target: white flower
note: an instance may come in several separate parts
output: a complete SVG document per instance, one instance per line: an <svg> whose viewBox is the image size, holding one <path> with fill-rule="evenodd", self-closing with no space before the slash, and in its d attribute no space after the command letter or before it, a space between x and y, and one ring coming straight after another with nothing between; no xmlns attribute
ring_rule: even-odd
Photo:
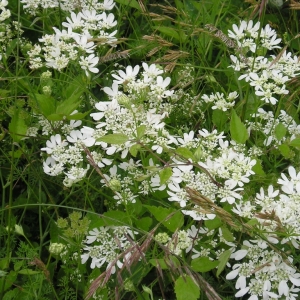
<svg viewBox="0 0 300 300"><path fill-rule="evenodd" d="M132 66L127 66L126 69L126 74L123 70L119 70L118 73L120 75L112 74L112 75L116 80L113 81L117 83L117 84L121 84L126 83L126 84L134 80L139 71L139 67L137 64L133 69Z"/></svg>
<svg viewBox="0 0 300 300"><path fill-rule="evenodd" d="M94 51L93 49L97 46L93 44L95 43L93 42L88 42L88 40L87 36L83 35L82 36L76 35L78 36L74 36L74 40L75 40L80 50L81 50L87 53L91 53L90 54L94 53ZM97 60L96 65L98 62ZM90 55L89 58L91 57ZM94 73L96 73L95 71Z"/></svg>
<svg viewBox="0 0 300 300"><path fill-rule="evenodd" d="M99 60L99 58L94 56L96 55L94 54L90 54L88 57L80 56L80 60L79 63L82 69L85 70L86 75L89 76L89 72L96 73L100 72L99 71L99 69L94 67L98 64Z"/></svg>
<svg viewBox="0 0 300 300"><path fill-rule="evenodd" d="M43 148L41 148L42 151L46 151L48 155L49 154L52 154L55 149L59 147L65 147L68 143L66 141L62 141L61 136L58 134L55 135L50 137L50 141L49 139L46 143L47 147Z"/></svg>

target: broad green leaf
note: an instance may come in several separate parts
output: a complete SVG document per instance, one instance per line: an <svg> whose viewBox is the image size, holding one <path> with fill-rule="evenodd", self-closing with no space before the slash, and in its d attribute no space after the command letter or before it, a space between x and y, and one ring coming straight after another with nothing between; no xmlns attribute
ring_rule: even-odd
<svg viewBox="0 0 300 300"><path fill-rule="evenodd" d="M17 108L9 124L9 131L14 141L15 142L19 142L25 136L27 131L27 127L24 120L20 114L20 110L18 109Z"/></svg>
<svg viewBox="0 0 300 300"><path fill-rule="evenodd" d="M186 275L182 275L182 276L178 278L175 282L175 287L174 287L177 300L197 300L200 296L200 289L199 287L190 276Z"/></svg>
<svg viewBox="0 0 300 300"><path fill-rule="evenodd" d="M77 113L69 115L66 116L66 119L69 120L81 120L91 112L89 111L88 111L84 113Z"/></svg>
<svg viewBox="0 0 300 300"><path fill-rule="evenodd" d="M79 90L73 93L70 97L65 100L61 102L57 105L56 112L57 114L70 115L79 105L81 101L80 96L82 95L83 91L84 90L80 89Z"/></svg>
<svg viewBox="0 0 300 300"><path fill-rule="evenodd" d="M30 97L32 98L32 102L35 103L36 103L36 107L40 113L47 117L47 116L55 113L56 111L55 106L56 108L56 100L52 97L47 95L41 94L32 94Z"/></svg>
<svg viewBox="0 0 300 300"><path fill-rule="evenodd" d="M222 234L225 240L229 242L233 242L235 239L233 235L229 229L227 227L223 226L222 228L221 226Z"/></svg>
<svg viewBox="0 0 300 300"><path fill-rule="evenodd" d="M124 135L126 134L118 133L114 133L116 134L109 134L98 139L97 141L102 141L111 144L123 144L129 140L128 136Z"/></svg>
<svg viewBox="0 0 300 300"><path fill-rule="evenodd" d="M195 271L200 272L207 272L217 267L219 263L219 262L215 260L216 261L212 261L207 257L203 257L205 256L197 258L193 260L192 260L191 264L191 268Z"/></svg>
<svg viewBox="0 0 300 300"><path fill-rule="evenodd" d="M286 144L282 144L278 146L278 148L281 154L286 158L290 158L291 154L291 150L289 146Z"/></svg>
<svg viewBox="0 0 300 300"><path fill-rule="evenodd" d="M289 145L295 147L300 148L300 138L295 138L297 139L293 139L290 143Z"/></svg>
<svg viewBox="0 0 300 300"><path fill-rule="evenodd" d="M104 221L106 225L104 226L113 225L119 226L126 225L131 225L131 221L127 213L120 211L114 211L110 210L110 211L104 213L103 215Z"/></svg>
<svg viewBox="0 0 300 300"><path fill-rule="evenodd" d="M4 291L10 288L15 282L17 278L18 273L15 271L10 271L5 277L1 277L0 280L0 284L2 291Z"/></svg>
<svg viewBox="0 0 300 300"><path fill-rule="evenodd" d="M64 115L62 114L58 114L54 113L56 114L51 114L47 116L47 119L50 121L62 121L64 119Z"/></svg>
<svg viewBox="0 0 300 300"><path fill-rule="evenodd" d="M184 147L180 147L176 149L175 152L179 155L187 159L195 159L194 154L188 149Z"/></svg>
<svg viewBox="0 0 300 300"><path fill-rule="evenodd" d="M171 167L167 167L167 168L162 169L159 174L160 179L160 183L161 185L165 184L172 175L173 174L172 169Z"/></svg>
<svg viewBox="0 0 300 300"><path fill-rule="evenodd" d="M180 265L180 263L178 259L174 256L169 256L162 259L150 259L149 261L154 267L158 267L158 266L163 270L170 270L170 267L174 266L175 267L179 267Z"/></svg>
<svg viewBox="0 0 300 300"><path fill-rule="evenodd" d="M262 167L261 160L256 159L256 164L253 166L252 171L256 172L255 173L255 174L260 175L265 175L265 173Z"/></svg>
<svg viewBox="0 0 300 300"><path fill-rule="evenodd" d="M227 250L225 251L220 255L218 261L219 259L219 262L217 270L217 278L224 269L229 259L232 252L231 250Z"/></svg>
<svg viewBox="0 0 300 300"><path fill-rule="evenodd" d="M180 36L178 32L172 28L171 27L161 26L154 26L154 30L155 29L162 33L179 41L180 41Z"/></svg>
<svg viewBox="0 0 300 300"><path fill-rule="evenodd" d="M115 2L120 3L120 4L134 8L140 11L141 11L141 7L140 6L136 0L115 0Z"/></svg>
<svg viewBox="0 0 300 300"><path fill-rule="evenodd" d="M228 113L218 109L214 110L213 111L212 116L212 120L214 124L215 124L219 131L222 131L226 122L228 121Z"/></svg>
<svg viewBox="0 0 300 300"><path fill-rule="evenodd" d="M249 137L248 134L247 130L245 126L241 121L233 108L232 112L230 124L230 128L231 138L238 143L244 144Z"/></svg>
<svg viewBox="0 0 300 300"><path fill-rule="evenodd" d="M148 217L145 217L137 220L135 220L135 223L136 227L140 229L145 231L149 231L149 230L151 226L153 221L152 222L152 218Z"/></svg>
<svg viewBox="0 0 300 300"><path fill-rule="evenodd" d="M23 269L19 271L18 274L27 275L35 275L41 273L41 271L37 271L30 269Z"/></svg>
<svg viewBox="0 0 300 300"><path fill-rule="evenodd" d="M175 232L175 230L182 227L184 222L184 220L183 216L181 212L171 208L167 208L154 206L145 205L145 206L153 215L158 222L162 222L163 225L172 232Z"/></svg>
<svg viewBox="0 0 300 300"><path fill-rule="evenodd" d="M138 153L139 149L140 151L141 145L139 144L135 144L131 146L129 150L130 154L134 157L136 157Z"/></svg>
<svg viewBox="0 0 300 300"><path fill-rule="evenodd" d="M137 136L139 140L144 134L147 128L147 126L145 125L140 125L137 129Z"/></svg>
<svg viewBox="0 0 300 300"><path fill-rule="evenodd" d="M281 140L286 134L287 130L285 126L281 123L279 123L275 128L275 135L277 139L277 140Z"/></svg>
<svg viewBox="0 0 300 300"><path fill-rule="evenodd" d="M206 227L210 230L215 229L221 226L222 224L222 222L220 218L216 217L214 219L210 220L205 220L204 223Z"/></svg>

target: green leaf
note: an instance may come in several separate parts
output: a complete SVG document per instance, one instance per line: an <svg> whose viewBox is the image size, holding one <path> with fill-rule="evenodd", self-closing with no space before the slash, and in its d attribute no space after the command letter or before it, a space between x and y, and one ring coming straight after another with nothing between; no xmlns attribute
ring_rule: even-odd
<svg viewBox="0 0 300 300"><path fill-rule="evenodd" d="M36 271L29 269L23 269L19 271L18 274L27 275L35 275L41 273L41 271Z"/></svg>
<svg viewBox="0 0 300 300"><path fill-rule="evenodd" d="M212 261L207 257L203 257L205 256L197 258L193 260L192 260L191 264L191 268L195 271L200 272L207 272L217 267L219 263L218 261Z"/></svg>
<svg viewBox="0 0 300 300"><path fill-rule="evenodd" d="M115 211L109 210L111 211L106 212L103 214L105 225L106 226L110 226L114 225L116 226L131 225L131 221L127 213L120 211Z"/></svg>
<svg viewBox="0 0 300 300"><path fill-rule="evenodd" d="M205 220L204 223L206 227L210 230L215 229L221 226L222 224L222 222L220 218L216 217L214 219L210 220Z"/></svg>
<svg viewBox="0 0 300 300"><path fill-rule="evenodd" d="M295 138L297 139L293 139L290 143L289 145L295 147L300 148L300 138Z"/></svg>
<svg viewBox="0 0 300 300"><path fill-rule="evenodd" d="M235 239L232 233L231 232L227 227L223 226L222 228L221 226L222 233L225 240L229 242L233 242Z"/></svg>
<svg viewBox="0 0 300 300"><path fill-rule="evenodd" d="M171 208L167 208L154 206L145 205L145 206L153 215L158 222L162 222L163 225L172 232L175 232L175 230L182 227L184 222L184 220L183 216L181 212Z"/></svg>
<svg viewBox="0 0 300 300"><path fill-rule="evenodd" d="M161 26L154 26L154 30L155 29L162 33L179 41L180 41L180 36L178 32L172 28L171 27Z"/></svg>
<svg viewBox="0 0 300 300"><path fill-rule="evenodd" d="M9 125L9 131L14 142L19 142L25 136L27 131L27 127L24 120L20 115L20 111L21 110L17 109L16 110Z"/></svg>
<svg viewBox="0 0 300 300"><path fill-rule="evenodd" d="M96 140L98 141L102 141L111 144L123 144L129 140L129 137L127 135L120 133L117 133L113 134L109 134L98 139Z"/></svg>
<svg viewBox="0 0 300 300"><path fill-rule="evenodd" d="M144 135L147 128L147 126L145 125L140 125L137 129L137 135L138 139L139 139Z"/></svg>
<svg viewBox="0 0 300 300"><path fill-rule="evenodd" d="M60 121L64 119L64 115L62 114L51 114L47 116L47 119L50 121Z"/></svg>
<svg viewBox="0 0 300 300"><path fill-rule="evenodd" d="M120 3L120 4L134 8L140 11L141 11L141 7L140 6L136 0L115 0L115 2Z"/></svg>
<svg viewBox="0 0 300 300"><path fill-rule="evenodd" d="M167 167L167 168L162 169L159 174L160 179L160 183L161 185L165 184L172 175L173 174L172 169L171 167Z"/></svg>
<svg viewBox="0 0 300 300"><path fill-rule="evenodd" d="M214 124L215 124L219 131L221 131L226 123L228 119L228 113L218 109L214 110L213 111L212 116L212 120Z"/></svg>
<svg viewBox="0 0 300 300"><path fill-rule="evenodd" d="M154 267L158 267L158 266L163 270L170 270L170 267L175 266L175 267L179 267L180 265L180 263L178 259L174 256L169 256L162 259L150 259L149 261Z"/></svg>
<svg viewBox="0 0 300 300"><path fill-rule="evenodd" d="M233 108L232 112L230 124L230 128L231 138L238 143L244 144L249 137L248 134L247 130L245 126L241 121Z"/></svg>
<svg viewBox="0 0 300 300"><path fill-rule="evenodd" d="M153 221L152 222L152 218L148 217L144 217L144 218L139 219L135 221L135 223L136 227L140 229L145 231L149 231L149 230L151 226Z"/></svg>
<svg viewBox="0 0 300 300"><path fill-rule="evenodd" d="M227 250L225 251L220 255L218 261L219 259L219 262L217 270L217 278L224 269L229 259L232 252L231 250Z"/></svg>
<svg viewBox="0 0 300 300"><path fill-rule="evenodd" d="M262 167L262 163L261 160L256 159L256 164L252 167L252 171L256 172L255 173L255 174L260 175L265 175L265 173Z"/></svg>
<svg viewBox="0 0 300 300"><path fill-rule="evenodd" d="M282 144L278 146L278 148L281 154L286 158L290 158L291 154L291 150L289 146L286 144Z"/></svg>
<svg viewBox="0 0 300 300"><path fill-rule="evenodd" d="M141 145L139 144L135 144L131 146L129 150L130 154L134 157L136 157L138 153L139 149L140 151Z"/></svg>
<svg viewBox="0 0 300 300"><path fill-rule="evenodd" d="M200 296L200 289L199 287L190 276L186 275L183 275L177 279L175 283L175 289L176 299L179 300L197 300Z"/></svg>
<svg viewBox="0 0 300 300"><path fill-rule="evenodd" d="M11 287L15 282L17 278L18 273L14 271L11 271L9 274L4 277L1 277L0 280L0 284L2 291L5 291Z"/></svg>
<svg viewBox="0 0 300 300"><path fill-rule="evenodd" d="M47 117L47 116L55 113L56 100L50 96L42 94L32 94L30 96L36 104L39 111L39 113L40 113Z"/></svg>
<svg viewBox="0 0 300 300"><path fill-rule="evenodd" d="M275 128L275 137L278 138L276 139L280 141L286 134L287 130L285 126L281 123L279 123Z"/></svg>
<svg viewBox="0 0 300 300"><path fill-rule="evenodd" d="M56 109L56 113L58 114L69 115L78 107L81 101L80 96L82 95L83 91L84 90L80 89L76 91L75 91L70 97L63 101L59 103Z"/></svg>
<svg viewBox="0 0 300 300"><path fill-rule="evenodd" d="M188 149L184 147L180 147L176 149L175 152L179 155L187 159L195 159L194 154Z"/></svg>
<svg viewBox="0 0 300 300"><path fill-rule="evenodd" d="M91 112L89 111L85 112L87 113L76 113L68 115L66 117L67 120L81 120Z"/></svg>

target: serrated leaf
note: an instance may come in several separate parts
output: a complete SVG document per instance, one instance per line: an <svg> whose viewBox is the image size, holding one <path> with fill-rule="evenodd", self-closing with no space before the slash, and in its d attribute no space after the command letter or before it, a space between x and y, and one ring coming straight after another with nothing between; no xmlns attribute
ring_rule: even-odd
<svg viewBox="0 0 300 300"><path fill-rule="evenodd" d="M149 231L149 230L151 226L153 221L152 222L152 218L148 217L144 217L144 218L139 219L135 221L135 223L136 227L140 229L145 231Z"/></svg>
<svg viewBox="0 0 300 300"><path fill-rule="evenodd" d="M179 155L187 159L194 159L194 154L188 149L184 147L180 147L176 149L175 152Z"/></svg>
<svg viewBox="0 0 300 300"><path fill-rule="evenodd" d="M18 270L18 274L27 275L34 275L42 273L40 271L36 271L29 269L23 269L19 271Z"/></svg>
<svg viewBox="0 0 300 300"><path fill-rule="evenodd" d="M15 142L19 142L25 136L27 131L27 127L23 118L21 117L20 116L20 111L18 110L16 110L9 124L9 131L14 141Z"/></svg>
<svg viewBox="0 0 300 300"><path fill-rule="evenodd" d="M0 279L0 283L2 291L2 292L5 291L11 287L15 282L17 278L18 273L14 271L10 271L5 277L1 277Z"/></svg>
<svg viewBox="0 0 300 300"><path fill-rule="evenodd" d="M256 173L254 174L261 175L265 175L265 173L262 167L261 160L256 159L256 164L252 167L252 171Z"/></svg>
<svg viewBox="0 0 300 300"><path fill-rule="evenodd" d="M171 167L168 167L163 169L159 172L160 182L161 185L165 184L172 175L173 174L172 169Z"/></svg>
<svg viewBox="0 0 300 300"><path fill-rule="evenodd" d="M213 110L212 116L212 120L213 122L220 131L223 129L225 124L228 120L228 113L225 112L221 110L217 109L215 110Z"/></svg>
<svg viewBox="0 0 300 300"><path fill-rule="evenodd" d="M247 130L245 126L241 121L234 109L232 111L230 124L230 128L231 138L238 143L243 144L244 144L249 137L248 134Z"/></svg>
<svg viewBox="0 0 300 300"><path fill-rule="evenodd" d="M225 226L221 228L222 232L222 234L225 240L229 242L233 242L235 240L233 235L230 230L226 227Z"/></svg>
<svg viewBox="0 0 300 300"><path fill-rule="evenodd" d="M191 267L194 271L201 272L207 272L217 267L219 263L218 261L212 261L207 257L201 257L194 259L191 263Z"/></svg>
<svg viewBox="0 0 300 300"><path fill-rule="evenodd" d="M127 213L126 213L122 211L117 211L119 210L114 211L110 210L110 211L104 213L103 215L105 224L107 224L104 226L110 226L114 225L117 226L121 226L125 224L131 225L131 221Z"/></svg>
<svg viewBox="0 0 300 300"><path fill-rule="evenodd" d="M290 143L289 145L295 147L299 148L300 146L300 138L295 138L297 139L293 139Z"/></svg>
<svg viewBox="0 0 300 300"><path fill-rule="evenodd" d="M47 117L47 116L55 113L56 111L55 107L56 103L56 100L52 97L47 95L41 94L32 94L30 97L32 98L34 103L36 103L36 106L40 113Z"/></svg>
<svg viewBox="0 0 300 300"><path fill-rule="evenodd" d="M138 153L139 149L140 151L141 145L139 144L135 144L131 146L129 150L130 154L134 157L136 157Z"/></svg>
<svg viewBox="0 0 300 300"><path fill-rule="evenodd" d="M138 139L139 139L144 135L147 128L147 126L145 125L140 125L137 129L137 135Z"/></svg>
<svg viewBox="0 0 300 300"><path fill-rule="evenodd" d="M206 227L210 230L215 229L219 227L223 224L220 218L216 217L214 219L210 220L205 220L204 223Z"/></svg>
<svg viewBox="0 0 300 300"><path fill-rule="evenodd" d="M155 29L160 32L168 36L177 40L178 41L180 41L180 36L178 32L172 28L171 27L163 26L154 26L154 30Z"/></svg>
<svg viewBox="0 0 300 300"><path fill-rule="evenodd" d="M47 119L50 121L60 121L64 119L64 115L60 114L51 114L47 116Z"/></svg>
<svg viewBox="0 0 300 300"><path fill-rule="evenodd" d="M178 259L174 256L169 256L163 259L150 259L149 261L154 267L158 267L158 266L163 270L169 270L171 265L172 266L179 267L180 265L180 263Z"/></svg>
<svg viewBox="0 0 300 300"><path fill-rule="evenodd" d="M87 113L77 113L69 115L66 116L66 119L69 120L81 120L91 112L89 111L85 112Z"/></svg>
<svg viewBox="0 0 300 300"><path fill-rule="evenodd" d="M278 146L278 149L282 155L286 158L289 158L291 154L291 151L290 147L286 144L282 144Z"/></svg>
<svg viewBox="0 0 300 300"><path fill-rule="evenodd" d="M218 261L219 259L219 262L217 270L217 278L224 269L229 259L232 252L231 250L227 250L225 251L220 255Z"/></svg>
<svg viewBox="0 0 300 300"><path fill-rule="evenodd" d="M123 144L129 140L128 136L124 134L120 133L116 133L114 134L109 134L102 137L98 139L96 140L98 141L102 141L111 144Z"/></svg>
<svg viewBox="0 0 300 300"><path fill-rule="evenodd" d="M56 109L56 113L58 114L69 115L78 107L81 101L80 98L83 92L82 89L79 89L79 90L73 93L70 97L63 101L59 103Z"/></svg>
<svg viewBox="0 0 300 300"><path fill-rule="evenodd" d="M140 182L149 178L150 176L151 178L151 174L147 174L149 175L142 175L135 178L135 180Z"/></svg>
<svg viewBox="0 0 300 300"><path fill-rule="evenodd" d="M190 276L186 275L184 275L180 277L175 281L175 287L174 287L177 300L197 300L200 296L200 289L199 287Z"/></svg>
<svg viewBox="0 0 300 300"><path fill-rule="evenodd" d="M276 139L280 141L286 134L287 130L285 126L281 123L279 123L275 128L275 137L278 138Z"/></svg>
<svg viewBox="0 0 300 300"><path fill-rule="evenodd" d="M150 212L155 218L158 222L162 222L163 225L172 232L175 232L175 230L182 227L183 226L184 220L183 216L181 212L171 208L167 208L154 206L144 205Z"/></svg>

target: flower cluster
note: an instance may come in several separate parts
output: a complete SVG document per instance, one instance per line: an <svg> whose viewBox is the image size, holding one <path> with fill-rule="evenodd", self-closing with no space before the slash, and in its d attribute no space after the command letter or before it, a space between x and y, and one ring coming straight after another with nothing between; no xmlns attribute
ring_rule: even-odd
<svg viewBox="0 0 300 300"><path fill-rule="evenodd" d="M89 231L89 235L86 236L86 240L83 242L86 244L83 250L84 252L81 256L82 264L86 263L88 259L92 258L91 264L91 268L94 269L95 267L100 268L104 265L106 265L106 270L110 270L112 274L116 272L116 266L120 269L123 265L124 261L130 262L131 251L127 251L134 242L136 232L133 232L129 227L123 226L108 226L106 227L94 228L93 230Z"/></svg>
<svg viewBox="0 0 300 300"><path fill-rule="evenodd" d="M11 15L11 14L10 10L5 7L8 5L8 1L6 0L1 0L0 5L0 11L1 9L0 17L0 21L2 22L9 18Z"/></svg>
<svg viewBox="0 0 300 300"><path fill-rule="evenodd" d="M249 132L254 131L258 132L263 133L264 137L263 145L268 146L273 146L277 147L286 141L292 141L300 135L300 127L290 115L282 109L276 119L272 111L266 111L262 108L259 108L257 112L252 115L252 120L247 120L246 123L248 127Z"/></svg>
<svg viewBox="0 0 300 300"><path fill-rule="evenodd" d="M268 299L277 299L283 297L286 299L293 299L295 300L300 289L294 286L300 286L300 273L296 273L296 269L291 266L293 262L291 257L285 259L277 252L269 248L267 242L263 240L245 240L243 243L243 248L233 253L230 257L238 261L243 259L243 261L234 265L231 272L227 274L226 279L231 280L238 276L235 286L239 291L235 294L235 297L241 297L248 293L250 296L249 300Z"/></svg>
<svg viewBox="0 0 300 300"><path fill-rule="evenodd" d="M79 0L81 1L66 0L21 0L25 12L34 15L36 15L43 11L41 10L52 8L58 8L64 11L71 12L75 11L79 8L85 10L95 9L96 10L111 10L115 4L113 0L105 0L99 3L99 0Z"/></svg>
<svg viewBox="0 0 300 300"><path fill-rule="evenodd" d="M33 69L41 68L43 66L61 71L67 67L71 63L76 66L77 61L88 77L89 72L98 73L99 69L95 66L99 63L98 51L106 45L114 46L114 44L117 40L115 37L117 31L109 31L117 24L112 13L108 14L104 11L95 9L91 7L84 9L77 13L71 12L70 17L66 17L66 22L61 23L65 29L60 30L53 26L54 34L47 34L40 38L41 45L36 43L28 53L30 61L30 67Z"/></svg>
<svg viewBox="0 0 300 300"><path fill-rule="evenodd" d="M281 39L277 37L276 31L267 25L262 29L259 21L254 25L252 20L248 22L242 21L239 27L234 24L233 27L233 31L229 30L229 37L237 43L238 50L236 55L230 55L232 62L231 66L234 70L244 72L239 78L239 80L245 79L248 83L255 88L255 93L260 99L266 103L276 104L278 100L275 95L285 95L289 92L286 88L286 82L299 74L300 68L300 64L298 58L285 50L277 56L271 55L267 57L263 55L253 56L252 53L258 53L265 54L266 51L278 48L281 49L280 45Z"/></svg>

